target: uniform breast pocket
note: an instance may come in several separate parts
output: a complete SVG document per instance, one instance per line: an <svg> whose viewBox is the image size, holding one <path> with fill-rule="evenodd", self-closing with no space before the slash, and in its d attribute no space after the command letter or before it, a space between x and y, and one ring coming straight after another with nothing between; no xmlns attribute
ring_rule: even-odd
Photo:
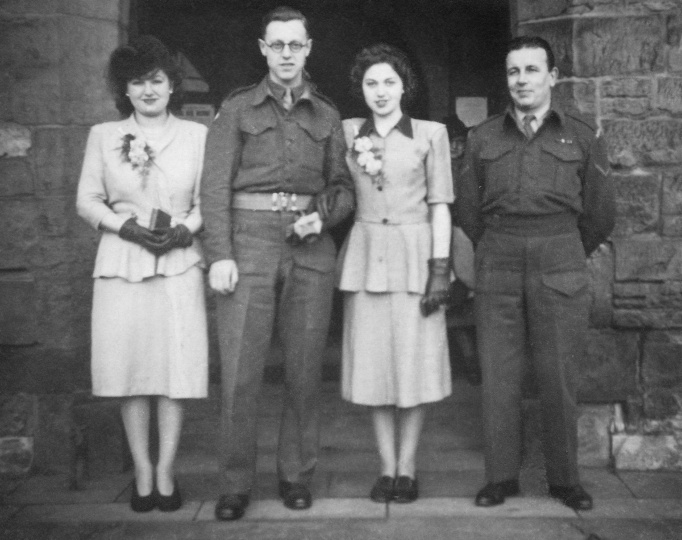
<svg viewBox="0 0 682 540"><path fill-rule="evenodd" d="M543 175L549 180L551 189L567 195L572 198L579 197L581 192L581 182L583 158L582 152L578 146L574 144L555 142L551 142L543 145L541 158Z"/></svg>
<svg viewBox="0 0 682 540"><path fill-rule="evenodd" d="M299 144L300 154L302 157L302 167L309 169L318 174L322 174L324 165L325 152L328 140L331 135L331 130L322 127L303 125L299 124L300 129L297 138Z"/></svg>
<svg viewBox="0 0 682 540"><path fill-rule="evenodd" d="M272 156L277 152L277 138L274 121L268 121L268 119L258 119L255 121L242 122L239 129L242 131L243 143L243 147L241 157L241 163L244 168L249 168L255 166L266 165L272 161Z"/></svg>
<svg viewBox="0 0 682 540"><path fill-rule="evenodd" d="M499 194L510 188L510 183L514 177L514 154L512 145L494 143L484 146L479 155L486 185L485 186L484 198L487 199L491 196Z"/></svg>

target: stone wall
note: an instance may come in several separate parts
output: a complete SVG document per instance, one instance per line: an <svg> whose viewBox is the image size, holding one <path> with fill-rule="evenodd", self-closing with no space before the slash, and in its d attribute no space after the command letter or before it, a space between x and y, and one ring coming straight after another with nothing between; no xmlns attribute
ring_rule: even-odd
<svg viewBox="0 0 682 540"><path fill-rule="evenodd" d="M69 461L68 455L59 455L72 429L61 420L69 416L60 413L72 406L73 390L88 387L89 318L91 302L91 272L97 235L75 213L75 195L88 129L93 124L118 117L106 88L104 76L108 56L124 37L128 23L128 0L2 0L0 4L0 419L0 454L14 453L16 467L27 466L26 450L35 449L35 464Z"/></svg>
<svg viewBox="0 0 682 540"><path fill-rule="evenodd" d="M610 325L608 309L601 309L601 329L594 329L590 352L582 370L581 398L585 401L618 401L625 404L625 422L612 440L615 465L630 468L682 467L682 310L682 18L682 0L520 0L515 4L518 34L538 34L549 40L556 53L561 78L556 93L568 106L593 118L607 137L617 192L617 223L609 247L603 247L592 265L607 271L595 274L597 287L612 289Z"/></svg>

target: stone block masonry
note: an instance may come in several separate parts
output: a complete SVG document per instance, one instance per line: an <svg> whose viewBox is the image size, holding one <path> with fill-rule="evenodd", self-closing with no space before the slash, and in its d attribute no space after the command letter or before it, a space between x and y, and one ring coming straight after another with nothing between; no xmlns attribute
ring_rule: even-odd
<svg viewBox="0 0 682 540"><path fill-rule="evenodd" d="M617 222L611 239L610 268L601 259L600 285L592 284L603 291L604 275L608 275L608 296L611 309L610 318L602 317L591 337L588 354L581 365L580 399L585 402L609 402L622 405L625 417L621 427L613 431L612 454L616 468L682 468L679 442L682 438L682 353L680 349L682 322L682 122L682 5L679 1L553 0L520 0L516 10L519 34L538 34L549 40L557 54L560 79L554 95L571 110L583 113L598 125L606 137L616 186Z"/></svg>
<svg viewBox="0 0 682 540"><path fill-rule="evenodd" d="M73 392L89 388L89 319L91 300L91 276L97 235L76 216L75 199L78 179L89 126L119 117L106 87L105 70L110 52L126 37L129 2L104 0L9 0L0 7L0 390L0 472L23 472L29 467L44 471L70 467L73 432ZM17 418L31 418L24 429L16 429ZM29 411L23 409L22 395L33 404Z"/></svg>

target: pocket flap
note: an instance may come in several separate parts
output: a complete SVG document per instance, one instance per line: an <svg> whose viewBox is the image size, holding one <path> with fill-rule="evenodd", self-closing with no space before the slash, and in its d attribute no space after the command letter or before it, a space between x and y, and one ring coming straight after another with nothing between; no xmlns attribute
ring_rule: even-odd
<svg viewBox="0 0 682 540"><path fill-rule="evenodd" d="M481 160L486 161L494 161L498 159L504 155L510 152L513 148L513 144L507 144L495 141L497 142L487 144L483 146L479 155Z"/></svg>
<svg viewBox="0 0 682 540"><path fill-rule="evenodd" d="M588 278L587 273L583 270L576 270L574 271L546 274L541 277L544 285L566 296L574 296L583 290L588 287Z"/></svg>
<svg viewBox="0 0 682 540"><path fill-rule="evenodd" d="M574 144L554 142L547 142L542 145L542 150L562 161L579 161L582 159L583 155L580 149Z"/></svg>
<svg viewBox="0 0 682 540"><path fill-rule="evenodd" d="M318 142L325 140L331 135L331 125L326 122L318 122L316 123L310 122L304 119L297 119L297 123L301 129L302 129L314 140Z"/></svg>
<svg viewBox="0 0 682 540"><path fill-rule="evenodd" d="M277 119L263 116L252 118L244 118L240 123L240 130L251 135L258 135L269 129L274 128L276 124L276 120Z"/></svg>

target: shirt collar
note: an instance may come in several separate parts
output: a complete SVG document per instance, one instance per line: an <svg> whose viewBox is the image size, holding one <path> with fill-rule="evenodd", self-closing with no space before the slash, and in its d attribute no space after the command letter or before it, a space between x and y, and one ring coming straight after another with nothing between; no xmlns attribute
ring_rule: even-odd
<svg viewBox="0 0 682 540"><path fill-rule="evenodd" d="M413 134L411 118L407 114L403 114L401 118L398 122L392 129L396 129L408 138L413 138ZM372 132L377 133L374 123L373 115L368 117L359 130L358 137L368 136Z"/></svg>
<svg viewBox="0 0 682 540"><path fill-rule="evenodd" d="M261 81L257 87L254 96L253 105L260 105L269 97L279 101L281 101L284 95L285 88L272 80L268 73ZM310 100L311 94L309 84L305 78L302 84L292 89L292 94L293 102L303 99Z"/></svg>
<svg viewBox="0 0 682 540"><path fill-rule="evenodd" d="M548 106L537 115L535 115L538 120L538 127L551 118L557 118L560 124L564 124L565 114L560 106L553 101ZM512 123L521 128L523 123L523 119L526 114L516 110L513 104L508 104L506 111L506 116Z"/></svg>

